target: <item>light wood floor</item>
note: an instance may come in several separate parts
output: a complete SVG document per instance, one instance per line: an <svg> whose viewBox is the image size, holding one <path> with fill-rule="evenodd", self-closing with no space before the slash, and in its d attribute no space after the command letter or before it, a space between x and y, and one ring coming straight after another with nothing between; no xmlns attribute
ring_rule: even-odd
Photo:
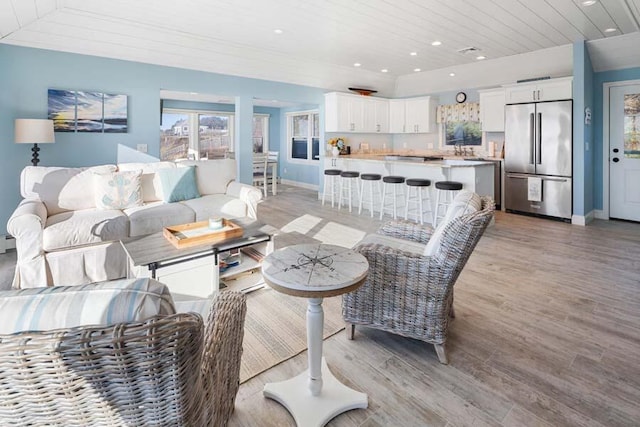
<svg viewBox="0 0 640 427"><path fill-rule="evenodd" d="M347 341L344 331L324 342L324 354L334 374L345 383L369 395L369 409L351 411L335 418L328 426L574 426L640 426L640 225L614 221L596 221L587 227L574 226L559 222L497 212L495 225L487 230L455 286L456 319L452 322L448 342L450 365L440 365L432 345L371 329L357 328L355 341ZM313 235L330 221L367 231L374 231L381 222L321 205L311 191L282 186L278 196L269 198L258 207L259 218L279 228L305 214L325 219L306 234ZM254 378L241 386L231 426L295 426L292 418L280 404L262 397L264 383L290 378L306 368L306 352Z"/></svg>
<svg viewBox="0 0 640 427"><path fill-rule="evenodd" d="M369 395L369 409L350 411L335 418L328 426L591 426L640 426L640 225L614 221L597 221L586 227L497 212L495 225L487 230L455 286L456 319L452 322L448 342L450 364L441 366L431 345L370 329L357 328L355 341L346 341L344 331L324 342L324 354L334 374L343 382ZM315 192L281 185L279 194L264 201L258 208L259 219L278 228L291 227L310 236L331 231L351 240L358 236L352 230L375 231L381 222L319 204ZM295 426L291 417L282 405L262 397L264 383L288 379L306 368L306 351L241 385L230 426ZM0 277L10 277L11 255L0 255Z"/></svg>

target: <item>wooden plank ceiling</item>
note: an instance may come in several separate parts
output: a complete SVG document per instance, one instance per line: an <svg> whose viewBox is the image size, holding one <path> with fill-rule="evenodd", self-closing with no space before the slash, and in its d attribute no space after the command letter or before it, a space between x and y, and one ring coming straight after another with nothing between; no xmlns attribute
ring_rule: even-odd
<svg viewBox="0 0 640 427"><path fill-rule="evenodd" d="M582 39L591 41L638 33L640 16L640 0L599 0L587 7L582 0L412 0L187 0L179 2L164 0L0 0L0 42L10 44L109 57L330 88L337 80L365 84L392 87L398 77L416 72L437 70L477 62L480 55L489 60L569 44ZM460 53L461 48L477 48L470 54ZM608 68L594 63L596 69ZM273 33L278 28L283 34Z"/></svg>

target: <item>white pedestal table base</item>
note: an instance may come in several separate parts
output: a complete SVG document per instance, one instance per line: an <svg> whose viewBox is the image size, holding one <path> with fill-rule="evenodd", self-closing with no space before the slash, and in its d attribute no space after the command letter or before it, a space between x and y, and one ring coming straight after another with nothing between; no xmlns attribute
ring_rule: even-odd
<svg viewBox="0 0 640 427"><path fill-rule="evenodd" d="M291 413L298 426L303 427L322 427L336 416L349 410L368 407L368 399L366 394L350 389L333 376L323 356L322 361L322 390L318 396L312 396L309 386L309 371L307 370L295 377L282 382L265 384L263 395L280 403Z"/></svg>

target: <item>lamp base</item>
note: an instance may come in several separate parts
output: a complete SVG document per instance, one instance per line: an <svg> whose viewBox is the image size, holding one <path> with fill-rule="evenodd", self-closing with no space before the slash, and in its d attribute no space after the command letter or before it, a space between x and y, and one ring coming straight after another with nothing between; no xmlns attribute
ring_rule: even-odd
<svg viewBox="0 0 640 427"><path fill-rule="evenodd" d="M39 157L38 153L40 150L37 143L34 143L34 145L31 150L33 152L32 157L32 162L33 166L37 166L39 162Z"/></svg>

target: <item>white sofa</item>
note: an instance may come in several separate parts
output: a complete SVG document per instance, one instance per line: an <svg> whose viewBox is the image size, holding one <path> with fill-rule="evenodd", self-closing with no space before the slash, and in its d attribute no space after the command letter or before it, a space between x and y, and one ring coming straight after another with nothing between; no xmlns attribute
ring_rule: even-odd
<svg viewBox="0 0 640 427"><path fill-rule="evenodd" d="M127 257L119 242L123 238L159 232L165 226L205 220L213 215L229 218L245 217L256 218L257 203L262 199L262 192L254 187L236 182L236 163L232 158L206 161L138 163L126 163L115 165L103 165L85 168L39 167L28 166L22 171L20 185L22 200L8 221L7 231L16 238L17 262L13 285L15 289L32 287L83 284L120 278L126 275ZM95 174L110 174L117 171L139 171L137 181L142 194L137 206L121 209L106 209L96 204ZM195 166L195 176L200 197L169 203L163 201L163 186L159 175L167 175L160 169Z"/></svg>

